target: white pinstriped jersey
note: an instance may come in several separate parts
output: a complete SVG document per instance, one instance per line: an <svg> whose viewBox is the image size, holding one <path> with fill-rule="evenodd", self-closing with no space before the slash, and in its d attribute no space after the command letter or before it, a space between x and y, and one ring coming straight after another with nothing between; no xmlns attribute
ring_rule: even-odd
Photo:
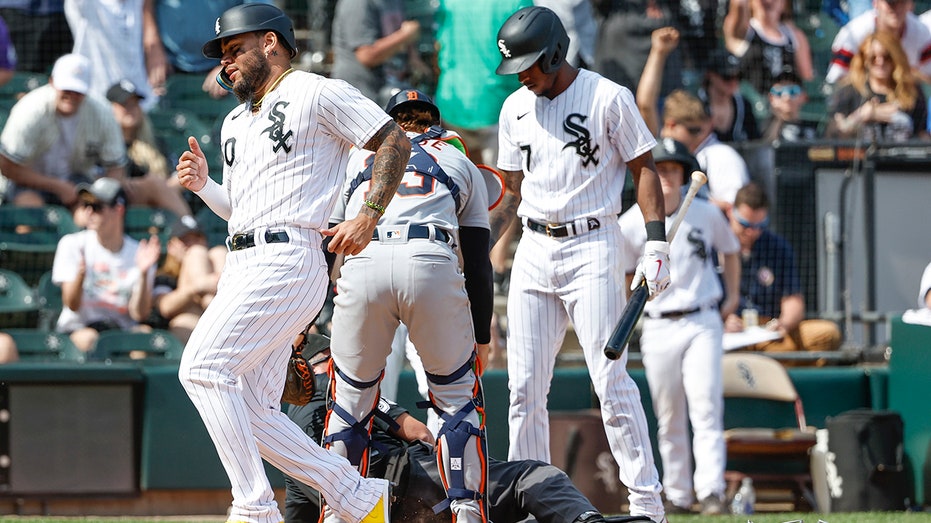
<svg viewBox="0 0 931 523"><path fill-rule="evenodd" d="M622 211L622 195L625 179L627 161L651 150L656 142L640 115L631 92L593 72L581 69L577 77L566 90L551 100L523 87L508 97L503 106L500 117L498 167L503 170L525 172L521 187L522 201L517 211L518 215L539 221L557 223L585 217L616 216Z"/></svg>
<svg viewBox="0 0 931 523"><path fill-rule="evenodd" d="M460 226L489 228L488 213L488 196L483 177L474 164L454 146L439 139L430 139L418 143L423 150L419 151L415 145L397 193L391 201L379 223L404 224L432 224L449 231L456 231ZM347 170L347 179L330 222L340 222L355 217L361 208L371 181L362 182L347 199L347 193L353 181L367 166L375 154L363 149L352 149ZM462 206L457 210L449 188L438 180L417 172L429 167L433 162L423 160L423 155L429 155L452 180L459 189L459 200ZM415 138L420 134L407 132L408 138Z"/></svg>
<svg viewBox="0 0 931 523"><path fill-rule="evenodd" d="M294 71L287 75L275 89L267 94L258 113L252 114L246 104L236 107L224 120L220 142L224 162L223 183L232 204L232 214L228 222L230 234L260 227L292 226L319 230L326 227L337 197L332 188L342 184L350 146L364 146L390 119L384 111L347 83L300 71Z"/></svg>
<svg viewBox="0 0 931 523"><path fill-rule="evenodd" d="M848 74L851 58L858 53L858 48L865 38L874 32L876 28L875 10L870 10L854 18L840 29L832 44L832 59L826 75L826 82L833 83ZM907 13L904 32L901 37L901 44L912 67L927 75L931 75L931 30L927 27L912 13Z"/></svg>
<svg viewBox="0 0 931 523"><path fill-rule="evenodd" d="M723 294L712 256L714 251L730 255L740 249L739 243L727 220L719 208L706 200L694 199L676 234L676 239L670 243L670 275L671 283L667 289L646 303L645 312L654 313L676 311L698 306L716 306ZM644 220L639 205L635 205L622 215L619 221L625 245L623 264L626 273L634 273L646 239ZM675 219L674 215L666 218L667 231Z"/></svg>

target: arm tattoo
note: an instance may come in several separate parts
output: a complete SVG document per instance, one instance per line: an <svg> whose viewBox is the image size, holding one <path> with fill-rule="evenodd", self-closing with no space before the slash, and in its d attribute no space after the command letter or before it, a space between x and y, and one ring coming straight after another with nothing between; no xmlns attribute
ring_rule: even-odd
<svg viewBox="0 0 931 523"><path fill-rule="evenodd" d="M521 199L521 194L520 189L523 176L523 172L517 171L502 171L505 181L506 191L502 200L496 208L489 215L492 246L496 243L500 237L516 217L516 212Z"/></svg>
<svg viewBox="0 0 931 523"><path fill-rule="evenodd" d="M365 149L375 151L371 184L367 199L381 206L386 207L396 192L405 171L406 166L410 156L411 144L404 132L393 122L388 122L364 147ZM376 216L376 211L367 207L363 207L363 212Z"/></svg>

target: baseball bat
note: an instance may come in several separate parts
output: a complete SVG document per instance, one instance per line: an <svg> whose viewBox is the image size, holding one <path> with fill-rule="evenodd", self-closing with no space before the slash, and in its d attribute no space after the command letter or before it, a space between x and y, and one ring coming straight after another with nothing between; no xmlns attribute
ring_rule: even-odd
<svg viewBox="0 0 931 523"><path fill-rule="evenodd" d="M643 312L646 303L649 297L649 290L644 279L632 293L615 327L604 348L604 354L608 359L615 360L620 358ZM692 201L699 190L707 181L707 177L702 171L694 171L691 175L691 183L677 215L667 235L667 241L671 243Z"/></svg>

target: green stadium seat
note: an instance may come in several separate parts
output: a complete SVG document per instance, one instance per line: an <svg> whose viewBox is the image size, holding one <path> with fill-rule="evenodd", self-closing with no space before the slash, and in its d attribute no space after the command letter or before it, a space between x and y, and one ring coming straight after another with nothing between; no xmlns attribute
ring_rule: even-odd
<svg viewBox="0 0 931 523"><path fill-rule="evenodd" d="M47 83L49 78L48 75L21 71L17 71L7 83L0 86L0 99L16 101L24 94Z"/></svg>
<svg viewBox="0 0 931 523"><path fill-rule="evenodd" d="M60 361L82 363L86 360L86 355L77 348L67 334L39 329L6 329L5 332L14 339L19 355L20 361L39 362L56 362Z"/></svg>
<svg viewBox="0 0 931 523"><path fill-rule="evenodd" d="M128 206L124 220L125 226L125 233L136 240L147 239L154 235L158 237L161 243L162 253L166 252L171 226L178 219L175 214L165 209L142 206Z"/></svg>
<svg viewBox="0 0 931 523"><path fill-rule="evenodd" d="M219 168L221 156L217 142L219 134L218 130L214 128L212 123L207 123L195 114L185 109L171 108L156 108L148 113L156 138L171 160L176 160L184 151L188 150L188 137L192 135L196 138L208 160L208 164L217 168L211 170L211 176L217 179L222 178L222 172Z"/></svg>
<svg viewBox="0 0 931 523"><path fill-rule="evenodd" d="M18 207L10 205L0 205L0 268L11 270L23 277L30 286L35 286L43 273L51 269L59 239L63 236L78 230L69 211L62 207L53 205L35 208L31 207Z"/></svg>
<svg viewBox="0 0 931 523"><path fill-rule="evenodd" d="M40 307L34 291L18 273L4 269L0 269L0 328L33 328L37 326Z"/></svg>
<svg viewBox="0 0 931 523"><path fill-rule="evenodd" d="M61 287L52 282L52 272L48 271L41 276L35 290L36 296L38 300L40 309L38 327L45 330L53 330L63 307Z"/></svg>
<svg viewBox="0 0 931 523"><path fill-rule="evenodd" d="M212 247L225 244L225 241L228 236L228 223L217 215L208 207L204 206L201 210L196 213L195 218L201 229L206 234L208 245Z"/></svg>
<svg viewBox="0 0 931 523"><path fill-rule="evenodd" d="M181 357L184 347L183 343L176 337L166 330L155 329L150 332L134 332L119 330L110 330L101 332L93 352L94 359L110 362L125 361L138 361L146 363L167 362L177 362Z"/></svg>

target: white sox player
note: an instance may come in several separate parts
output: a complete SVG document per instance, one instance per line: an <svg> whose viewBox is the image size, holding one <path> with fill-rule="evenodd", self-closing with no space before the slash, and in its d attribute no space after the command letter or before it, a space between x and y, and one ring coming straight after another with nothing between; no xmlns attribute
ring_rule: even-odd
<svg viewBox="0 0 931 523"><path fill-rule="evenodd" d="M449 505L456 521L476 523L487 521L484 487L486 483L484 408L475 356L476 342L487 347L489 342L493 292L489 254L488 193L482 173L459 149L443 140L439 111L428 96L416 90L403 90L390 99L387 110L406 131L414 146L397 195L379 222L374 240L361 253L345 258L337 282L331 342L334 380L324 443L346 456L365 473L372 419L379 407L379 385L399 322L405 324L426 373L431 405L441 419L436 445L438 464L448 498L438 509ZM355 150L350 157L346 183L331 223L353 218L370 189L372 152Z"/></svg>
<svg viewBox="0 0 931 523"><path fill-rule="evenodd" d="M497 74L517 74L523 86L505 101L500 115L498 168L504 172L508 194L492 215L493 238L518 214L525 226L513 261L508 301L509 459L550 459L547 398L556 358L570 319L575 327L601 407L607 438L620 470L620 479L628 488L631 515L645 515L658 522L664 520L659 483L639 390L626 371L626 354L616 362L606 359L601 352L625 304L625 285L621 261L622 240L617 218L622 209L621 197L627 167L631 170L646 223L645 276L652 295L659 293L669 283L668 244L665 240L663 197L650 152L655 140L639 114L630 91L590 71L576 69L564 61L569 38L555 13L544 7L528 7L514 13L499 30L497 44L502 57Z"/></svg>
<svg viewBox="0 0 931 523"><path fill-rule="evenodd" d="M229 522L277 523L283 520L262 464L262 458L285 473L319 489L338 513L348 521L388 522L389 484L383 480L365 478L343 457L319 447L279 409L292 338L312 320L322 305L328 280L321 244L324 235L331 236L330 249L341 254L357 254L370 242L379 213L394 195L409 155L410 141L380 108L344 82L289 69L296 50L292 23L278 8L267 4L247 4L229 9L216 22L217 37L204 45L204 55L221 60L223 80L242 103L224 119L221 136L224 166L222 186L209 178L207 162L195 138L188 138L191 150L182 154L177 167L180 183L197 194L229 224L228 255L215 298L199 320L185 349L179 371L180 380L202 418L232 484L233 500ZM325 229L336 200L351 144L375 151L373 179L364 208L356 218L330 230Z"/></svg>
<svg viewBox="0 0 931 523"><path fill-rule="evenodd" d="M640 342L644 365L658 427L658 444L663 466L663 486L667 502L667 512L688 512L697 495L703 515L723 514L725 488L724 473L726 457L723 433L723 401L721 377L723 318L736 310L739 300L740 263L738 255L739 243L721 209L707 200L695 199L687 210L670 248L672 282L664 292L646 304ZM698 165L685 144L664 137L652 152L663 189L668 224L673 223L682 200L681 189L685 179ZM637 205L623 214L619 220L624 244L624 266L631 278L637 265L637 255L646 241L643 217ZM724 278L727 289L726 299L720 305L723 295L713 256L715 252L724 254ZM691 420L694 444L689 444L689 424ZM693 455L695 465L693 482L692 465Z"/></svg>

